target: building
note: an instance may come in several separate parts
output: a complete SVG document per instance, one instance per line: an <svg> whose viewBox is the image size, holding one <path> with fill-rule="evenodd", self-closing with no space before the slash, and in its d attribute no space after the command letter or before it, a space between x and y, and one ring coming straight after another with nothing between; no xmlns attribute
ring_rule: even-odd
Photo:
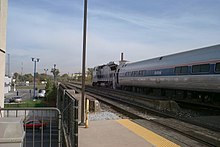
<svg viewBox="0 0 220 147"><path fill-rule="evenodd" d="M4 84L5 68L5 61L6 45L6 34L7 18L7 8L8 0L0 0L0 107L4 108Z"/></svg>

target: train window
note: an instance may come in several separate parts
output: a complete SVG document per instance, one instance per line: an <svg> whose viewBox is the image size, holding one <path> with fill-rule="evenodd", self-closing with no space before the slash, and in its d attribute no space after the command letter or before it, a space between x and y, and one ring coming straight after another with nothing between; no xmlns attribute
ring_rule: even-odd
<svg viewBox="0 0 220 147"><path fill-rule="evenodd" d="M139 76L143 75L142 74L142 71L139 71Z"/></svg>
<svg viewBox="0 0 220 147"><path fill-rule="evenodd" d="M145 71L141 70L139 72L139 76L143 76L144 72Z"/></svg>
<svg viewBox="0 0 220 147"><path fill-rule="evenodd" d="M175 73L177 73L177 74L181 72L181 67L175 67Z"/></svg>
<svg viewBox="0 0 220 147"><path fill-rule="evenodd" d="M181 66L179 67L175 67L175 73L178 74L184 74L188 73L188 66Z"/></svg>
<svg viewBox="0 0 220 147"><path fill-rule="evenodd" d="M188 73L188 66L182 66L181 69L181 73Z"/></svg>
<svg viewBox="0 0 220 147"><path fill-rule="evenodd" d="M210 64L202 64L200 65L193 65L192 68L192 72L195 73L205 72L209 72L210 68Z"/></svg>
<svg viewBox="0 0 220 147"><path fill-rule="evenodd" d="M200 72L209 72L210 66L209 64L204 64L200 66Z"/></svg>
<svg viewBox="0 0 220 147"><path fill-rule="evenodd" d="M200 72L200 65L195 65L193 66L192 67L192 71L193 73L197 73Z"/></svg>
<svg viewBox="0 0 220 147"><path fill-rule="evenodd" d="M138 76L138 71L135 71L134 74L134 76Z"/></svg>
<svg viewBox="0 0 220 147"><path fill-rule="evenodd" d="M132 71L131 76L134 76L134 71Z"/></svg>
<svg viewBox="0 0 220 147"><path fill-rule="evenodd" d="M216 63L215 71L218 72L220 72L220 63Z"/></svg>

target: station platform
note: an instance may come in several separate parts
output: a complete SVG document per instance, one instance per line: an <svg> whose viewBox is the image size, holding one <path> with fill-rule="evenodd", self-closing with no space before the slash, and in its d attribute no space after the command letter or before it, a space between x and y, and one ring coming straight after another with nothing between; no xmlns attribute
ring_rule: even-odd
<svg viewBox="0 0 220 147"><path fill-rule="evenodd" d="M118 120L112 120L90 121L89 124L89 128L79 127L79 147L180 147L180 146L166 139L147 129L127 119L122 119Z"/></svg>

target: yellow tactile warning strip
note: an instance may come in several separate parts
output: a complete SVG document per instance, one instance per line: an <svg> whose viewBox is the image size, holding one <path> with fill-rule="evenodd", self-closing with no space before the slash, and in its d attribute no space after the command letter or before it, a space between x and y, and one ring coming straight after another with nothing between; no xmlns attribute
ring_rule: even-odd
<svg viewBox="0 0 220 147"><path fill-rule="evenodd" d="M180 147L180 146L164 138L149 130L131 121L127 119L120 119L122 120L117 120L118 124L119 123L130 130L131 131L133 132L139 136L143 138L148 142L152 144L157 147Z"/></svg>

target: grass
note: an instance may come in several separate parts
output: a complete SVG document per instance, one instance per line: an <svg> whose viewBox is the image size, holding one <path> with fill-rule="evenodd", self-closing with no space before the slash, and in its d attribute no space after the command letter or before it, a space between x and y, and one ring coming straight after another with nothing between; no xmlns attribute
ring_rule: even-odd
<svg viewBox="0 0 220 147"><path fill-rule="evenodd" d="M46 97L42 99L37 99L39 100L33 101L32 99L30 100L26 100L21 103L15 103L5 104L4 107L7 108L18 108L33 107L31 108L36 107L55 107L56 105L56 91L57 91L56 87L53 87L53 82L49 83L51 84L47 83L47 87L44 83L44 85L41 85L43 84L35 86L39 89L45 89L47 90ZM31 86L18 86L17 89L33 89L33 85L29 85ZM48 86L49 84L49 88Z"/></svg>
<svg viewBox="0 0 220 147"><path fill-rule="evenodd" d="M27 107L25 108L30 107L47 107L47 105L44 100L35 100L37 101L29 100L25 100L27 101L23 101L22 103L15 103L5 104L4 107L7 108L24 108Z"/></svg>

